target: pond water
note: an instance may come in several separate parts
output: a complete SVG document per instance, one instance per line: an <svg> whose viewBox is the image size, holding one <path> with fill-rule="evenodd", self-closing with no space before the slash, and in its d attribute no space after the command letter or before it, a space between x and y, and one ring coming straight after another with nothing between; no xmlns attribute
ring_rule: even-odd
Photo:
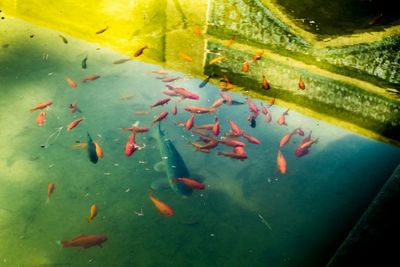
<svg viewBox="0 0 400 267"><path fill-rule="evenodd" d="M400 161L400 148L357 135L349 131L289 110L285 125L278 125L277 120L288 107L274 105L269 108L273 120L267 124L262 113L256 118L256 128L250 126L246 92L239 93L227 92L234 100L245 103L241 105L221 105L216 113L196 115L195 125L213 123L215 116L219 118L222 134L231 130L227 120L232 120L243 130L260 140L261 144L253 144L242 138L248 158L240 161L217 154L233 150L220 144L208 153L197 151L187 141L198 142L199 137L175 123L188 120L191 114L183 109L187 106L209 106L220 97L218 87L210 83L199 89L202 81L186 74L167 70L165 76L151 72L163 67L132 60L119 64L111 63L126 56L64 34L9 19L0 32L0 115L2 127L0 131L0 224L0 266L320 266L325 264ZM168 139L183 159L191 178L203 182L205 190L196 190L189 196L184 196L169 187L167 173L153 166L162 161L159 144ZM289 143L280 150L287 161L287 172L283 175L277 168L278 143L284 135L299 127L307 134L312 131L312 138L318 140L303 157L298 157L293 153L304 137L294 135ZM108 240L100 246L88 248L62 248L59 242L83 235L106 235ZM198 100L172 98L168 104L150 109L150 105L165 97L166 84L184 88L200 96ZM128 158L123 151L131 133L120 130L137 122L142 127L152 128L149 132L137 134L136 143L141 147ZM95 164L90 161L86 149L72 147L78 143L87 143L87 132L104 150L104 157ZM148 197L148 190L174 210L175 216L162 216ZM41 110L29 111L35 104L52 99L43 127L34 122ZM163 111L170 113L160 124L165 136L157 140L158 123L151 127L154 117ZM88 224L91 204L97 205L97 216ZM74 120L82 117L83 121L69 132L65 127ZM85 83L79 80L92 73L102 77ZM81 112L70 113L68 106L76 100ZM77 82L77 88L70 88L64 77L69 77ZM159 76L181 78L169 83L163 82ZM48 201L48 183L54 183L55 189ZM173 117L172 108L176 104L179 111ZM83 69L81 63L86 56L87 69ZM260 100L253 98L253 102L260 108ZM60 34L69 42L64 44ZM143 53L152 53L150 48Z"/></svg>

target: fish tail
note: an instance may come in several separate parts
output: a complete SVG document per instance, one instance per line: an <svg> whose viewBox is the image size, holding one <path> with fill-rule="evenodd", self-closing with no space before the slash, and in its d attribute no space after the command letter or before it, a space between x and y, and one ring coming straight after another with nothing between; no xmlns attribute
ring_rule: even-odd
<svg viewBox="0 0 400 267"><path fill-rule="evenodd" d="M92 219L91 219L90 215L87 219L88 224L91 224Z"/></svg>
<svg viewBox="0 0 400 267"><path fill-rule="evenodd" d="M177 183L179 181L178 178L172 178L171 181L173 183Z"/></svg>
<svg viewBox="0 0 400 267"><path fill-rule="evenodd" d="M69 242L64 240L61 240L60 242L63 248L69 247Z"/></svg>

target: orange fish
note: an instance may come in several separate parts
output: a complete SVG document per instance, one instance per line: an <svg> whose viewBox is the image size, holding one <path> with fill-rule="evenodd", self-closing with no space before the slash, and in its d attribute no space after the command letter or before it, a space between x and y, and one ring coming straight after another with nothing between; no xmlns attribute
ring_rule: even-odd
<svg viewBox="0 0 400 267"><path fill-rule="evenodd" d="M36 120L37 124L40 126L42 126L43 125L45 121L45 117L47 116L47 112L42 112L44 111L40 112Z"/></svg>
<svg viewBox="0 0 400 267"><path fill-rule="evenodd" d="M71 122L67 127L67 131L69 131L76 127L80 122L84 120L84 118L81 118L77 119Z"/></svg>
<svg viewBox="0 0 400 267"><path fill-rule="evenodd" d="M169 216L174 216L175 214L171 207L170 207L165 203L156 198L151 191L148 194L150 199L154 205L162 215Z"/></svg>
<svg viewBox="0 0 400 267"><path fill-rule="evenodd" d="M103 152L102 148L97 144L99 143L97 143L93 141L93 142L95 146L97 156L101 159L103 159Z"/></svg>
<svg viewBox="0 0 400 267"><path fill-rule="evenodd" d="M48 195L48 200L50 200L51 196L53 193L55 189L55 184L53 183L49 183L48 186L48 191L47 189Z"/></svg>
<svg viewBox="0 0 400 267"><path fill-rule="evenodd" d="M270 85L268 80L266 79L264 75L263 74L263 78L261 86L262 86L262 89L267 90L271 89L270 88Z"/></svg>
<svg viewBox="0 0 400 267"><path fill-rule="evenodd" d="M225 56L222 56L215 58L211 60L210 60L209 64L212 65L210 64L215 64L223 60L224 58L225 60Z"/></svg>
<svg viewBox="0 0 400 267"><path fill-rule="evenodd" d="M247 61L245 61L242 66L242 71L244 72L248 72L250 67L249 62Z"/></svg>
<svg viewBox="0 0 400 267"><path fill-rule="evenodd" d="M88 218L88 223L90 224L93 219L97 216L97 208L96 204L92 204L94 205L91 205L90 210L90 216Z"/></svg>
<svg viewBox="0 0 400 267"><path fill-rule="evenodd" d="M50 99L49 101L45 101L38 104L29 110L31 111L40 110L38 109L43 109L51 105L52 105L53 102Z"/></svg>
<svg viewBox="0 0 400 267"><path fill-rule="evenodd" d="M285 159L283 155L280 150L278 150L277 159L277 166L279 171L283 174L285 174L287 170L286 160Z"/></svg>
<svg viewBox="0 0 400 267"><path fill-rule="evenodd" d="M193 33L198 37L200 37L202 35L202 31L200 26L196 25L193 27Z"/></svg>
<svg viewBox="0 0 400 267"><path fill-rule="evenodd" d="M138 56L142 55L143 51L149 47L146 45L145 46L139 49L134 53L134 57L138 57Z"/></svg>
<svg viewBox="0 0 400 267"><path fill-rule="evenodd" d="M230 47L234 42L234 39L227 39L229 40L225 40L224 44L226 47Z"/></svg>
<svg viewBox="0 0 400 267"><path fill-rule="evenodd" d="M106 240L107 242L107 237L103 235L81 235L69 241L63 240L61 242L63 248L74 247L82 247L86 249L87 248L98 245L98 246L102 247L102 242L103 244Z"/></svg>
<svg viewBox="0 0 400 267"><path fill-rule="evenodd" d="M172 182L176 183L177 182L181 182L185 184L185 186L191 189L196 189L203 190L205 188L204 184L203 184L199 182L194 179L190 178L186 178L184 177L182 178L176 178L172 179Z"/></svg>
<svg viewBox="0 0 400 267"><path fill-rule="evenodd" d="M276 97L274 96L273 98L268 101L268 107L270 107L274 105Z"/></svg>
<svg viewBox="0 0 400 267"><path fill-rule="evenodd" d="M182 53L180 53L180 57L187 61L188 62L192 62L193 60L191 57L186 54Z"/></svg>
<svg viewBox="0 0 400 267"><path fill-rule="evenodd" d="M91 74L93 75L89 75L81 79L81 82L85 83L85 82L89 81L93 81L101 77L99 75Z"/></svg>
<svg viewBox="0 0 400 267"><path fill-rule="evenodd" d="M300 78L298 84L299 89L304 90L305 90L305 84L301 77Z"/></svg>
<svg viewBox="0 0 400 267"><path fill-rule="evenodd" d="M261 58L264 53L264 51L260 50L262 51L259 51L254 55L252 59L253 61L257 61L257 60L261 59Z"/></svg>
<svg viewBox="0 0 400 267"><path fill-rule="evenodd" d="M65 77L65 81L67 82L69 86L73 88L77 88L77 83L70 78L69 77Z"/></svg>
<svg viewBox="0 0 400 267"><path fill-rule="evenodd" d="M78 144L73 144L72 147L76 149L86 149L87 147L87 143L76 143Z"/></svg>

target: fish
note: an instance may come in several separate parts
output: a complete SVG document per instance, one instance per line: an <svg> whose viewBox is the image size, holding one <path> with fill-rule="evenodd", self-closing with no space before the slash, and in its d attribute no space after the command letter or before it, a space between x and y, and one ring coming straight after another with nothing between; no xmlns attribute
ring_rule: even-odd
<svg viewBox="0 0 400 267"><path fill-rule="evenodd" d="M48 107L53 104L52 100L47 100L49 101L45 101L38 104L29 110L32 111L33 111L46 108L47 107Z"/></svg>
<svg viewBox="0 0 400 267"><path fill-rule="evenodd" d="M285 174L287 170L287 166L286 161L283 155L280 150L278 150L277 159L277 167L279 171L283 174Z"/></svg>
<svg viewBox="0 0 400 267"><path fill-rule="evenodd" d="M160 123L157 128L155 127L153 128L151 133L153 138L157 141L160 154L160 158L163 160L158 164L162 164L165 168L164 168L166 175L165 175L172 190L182 195L189 196L192 194L193 190L187 187L181 183L173 183L171 179L178 177L191 177L191 176L185 162L171 140L167 138L165 134L161 129Z"/></svg>
<svg viewBox="0 0 400 267"><path fill-rule="evenodd" d="M185 128L188 132L194 125L194 122L195 114L192 114L190 118L185 122Z"/></svg>
<svg viewBox="0 0 400 267"><path fill-rule="evenodd" d="M166 111L162 112L152 121L152 125L156 124L155 123L160 121L164 119L168 116L168 112L164 112Z"/></svg>
<svg viewBox="0 0 400 267"><path fill-rule="evenodd" d="M186 54L182 53L179 54L181 58L188 62L192 62L193 60L191 57Z"/></svg>
<svg viewBox="0 0 400 267"><path fill-rule="evenodd" d="M68 44L68 41L64 36L60 35L59 36L62 40L64 44Z"/></svg>
<svg viewBox="0 0 400 267"><path fill-rule="evenodd" d="M271 113L269 111L266 115L265 113L265 121L268 123L270 123L272 119Z"/></svg>
<svg viewBox="0 0 400 267"><path fill-rule="evenodd" d="M383 13L380 13L379 15L372 18L368 23L369 26L373 26L378 24L382 22L381 21L383 17Z"/></svg>
<svg viewBox="0 0 400 267"><path fill-rule="evenodd" d="M300 136L304 136L305 133L304 132L301 128L297 128L297 132Z"/></svg>
<svg viewBox="0 0 400 267"><path fill-rule="evenodd" d="M249 73L250 65L248 61L244 61L244 63L242 65L242 71L247 73L248 71Z"/></svg>
<svg viewBox="0 0 400 267"><path fill-rule="evenodd" d="M48 186L47 193L48 201L49 201L55 189L55 184L53 183L49 183Z"/></svg>
<svg viewBox="0 0 400 267"><path fill-rule="evenodd" d="M231 127L232 132L236 135L242 135L243 131L232 121L228 119L229 120L227 120Z"/></svg>
<svg viewBox="0 0 400 267"><path fill-rule="evenodd" d="M141 127L137 126L133 124L132 127L128 128L121 128L122 131L129 131L133 132L140 133L148 132L149 130L149 128Z"/></svg>
<svg viewBox="0 0 400 267"><path fill-rule="evenodd" d="M300 76L298 84L298 88L302 90L305 90L305 84L301 77Z"/></svg>
<svg viewBox="0 0 400 267"><path fill-rule="evenodd" d="M202 81L199 85L198 87L200 88L204 88L208 83L210 80L212 76L210 75Z"/></svg>
<svg viewBox="0 0 400 267"><path fill-rule="evenodd" d="M184 109L189 112L199 114L211 113L215 113L217 110L217 109L209 107L192 106L186 106Z"/></svg>
<svg viewBox="0 0 400 267"><path fill-rule="evenodd" d="M225 40L224 43L225 46L228 47L232 46L232 44L236 41L233 39L227 39L229 40Z"/></svg>
<svg viewBox="0 0 400 267"><path fill-rule="evenodd" d="M318 138L314 140L310 140L302 142L298 147L298 149L304 150L308 150L314 143L318 143L319 138Z"/></svg>
<svg viewBox="0 0 400 267"><path fill-rule="evenodd" d="M216 154L220 155L233 158L236 159L243 160L248 158L247 155L247 153L243 151L244 152L239 152L235 151L231 152L222 152L220 151Z"/></svg>
<svg viewBox="0 0 400 267"><path fill-rule="evenodd" d="M122 64L131 60L133 59L130 58L126 58L124 59L120 59L112 62L112 64Z"/></svg>
<svg viewBox="0 0 400 267"><path fill-rule="evenodd" d="M232 139L221 139L220 138L219 143L221 143L227 146L232 147L236 147L240 146L244 147L246 145L245 143L238 140L234 138Z"/></svg>
<svg viewBox="0 0 400 267"><path fill-rule="evenodd" d="M279 143L279 147L281 148L289 142L291 138L294 134L298 133L298 129L296 129L291 132L287 134L282 137Z"/></svg>
<svg viewBox="0 0 400 267"><path fill-rule="evenodd" d="M82 60L81 65L82 69L86 69L87 68L87 64L88 56L84 56L86 57Z"/></svg>
<svg viewBox="0 0 400 267"><path fill-rule="evenodd" d="M71 88L77 88L77 83L70 78L68 77L63 78L65 79L65 80Z"/></svg>
<svg viewBox="0 0 400 267"><path fill-rule="evenodd" d="M70 131L77 126L80 122L84 120L83 116L82 118L77 119L73 121L69 124L68 123L67 130L68 131Z"/></svg>
<svg viewBox="0 0 400 267"><path fill-rule="evenodd" d="M149 113L149 111L137 111L133 112L134 115L138 115L142 116L150 114Z"/></svg>
<svg viewBox="0 0 400 267"><path fill-rule="evenodd" d="M203 139L207 142L203 145L196 143L194 143L189 141L188 143L195 147L198 150L208 150L216 147L217 146L219 142L215 139L210 137L209 138L205 138Z"/></svg>
<svg viewBox="0 0 400 267"><path fill-rule="evenodd" d="M90 214L87 220L88 220L88 224L90 224L93 219L97 216L97 208L96 204L92 204L90 208Z"/></svg>
<svg viewBox="0 0 400 267"><path fill-rule="evenodd" d="M195 25L194 27L193 25L193 33L198 37L200 37L202 35L201 28L199 25Z"/></svg>
<svg viewBox="0 0 400 267"><path fill-rule="evenodd" d="M76 149L86 149L88 145L87 143L77 143L70 146L73 148Z"/></svg>
<svg viewBox="0 0 400 267"><path fill-rule="evenodd" d="M101 77L99 75L91 74L93 75L89 75L81 79L81 82L85 83L85 82L89 81L93 81Z"/></svg>
<svg viewBox="0 0 400 267"><path fill-rule="evenodd" d="M286 111L282 113L282 114L278 119L277 123L280 125L286 125L285 116L289 115L288 114L289 109L286 110Z"/></svg>
<svg viewBox="0 0 400 267"><path fill-rule="evenodd" d="M258 60L260 60L264 53L265 52L261 50L261 51L256 52L256 53L253 57L252 59L254 62Z"/></svg>
<svg viewBox="0 0 400 267"><path fill-rule="evenodd" d="M220 92L221 97L226 101L226 104L230 105L232 104L232 100L231 96L224 92Z"/></svg>
<svg viewBox="0 0 400 267"><path fill-rule="evenodd" d="M194 128L193 127L192 132L204 137L209 137L211 136L207 133L196 128Z"/></svg>
<svg viewBox="0 0 400 267"><path fill-rule="evenodd" d="M45 117L47 116L47 112L42 111L42 112L39 113L36 119L36 122L38 126L42 126L45 122Z"/></svg>
<svg viewBox="0 0 400 267"><path fill-rule="evenodd" d="M175 104L172 109L172 113L174 116L177 115L177 105Z"/></svg>
<svg viewBox="0 0 400 267"><path fill-rule="evenodd" d="M75 102L71 103L69 106L69 110L71 113L75 113L76 111L81 112L81 111L78 107L77 103Z"/></svg>
<svg viewBox="0 0 400 267"><path fill-rule="evenodd" d="M195 189L204 190L205 188L204 184L201 183L192 178L189 178L183 177L181 178L174 178L171 180L175 183L180 182L184 184L188 187L192 189Z"/></svg>
<svg viewBox="0 0 400 267"><path fill-rule="evenodd" d="M171 99L170 98L166 98L164 99L158 100L157 102L150 106L150 108L152 108L157 106L161 106L168 103Z"/></svg>
<svg viewBox="0 0 400 267"><path fill-rule="evenodd" d="M98 158L103 159L103 155L104 155L102 148L99 146L97 142L93 141L93 142L95 146L96 156L97 154Z"/></svg>
<svg viewBox="0 0 400 267"><path fill-rule="evenodd" d="M96 145L95 145L93 140L88 132L87 133L87 150L89 158L90 161L95 164L98 162L98 156L96 152Z"/></svg>
<svg viewBox="0 0 400 267"><path fill-rule="evenodd" d="M213 127L214 127L215 123L213 124L205 124L197 126L194 127L197 129L203 129L212 131Z"/></svg>
<svg viewBox="0 0 400 267"><path fill-rule="evenodd" d="M256 116L258 115L259 111L258 107L256 106L250 97L247 97L247 102L249 107L249 111L256 114Z"/></svg>
<svg viewBox="0 0 400 267"><path fill-rule="evenodd" d="M126 101L134 98L134 95L127 95L125 96L121 96L119 99L123 101Z"/></svg>
<svg viewBox="0 0 400 267"><path fill-rule="evenodd" d="M175 214L175 213L172 208L165 203L160 200L154 196L154 195L150 190L148 194L148 195L151 201L160 213L161 214L167 216L174 216Z"/></svg>
<svg viewBox="0 0 400 267"><path fill-rule="evenodd" d="M220 132L220 125L218 117L215 117L214 122L212 129L213 134L214 136L218 136Z"/></svg>
<svg viewBox="0 0 400 267"><path fill-rule="evenodd" d="M166 77L162 79L162 82L170 82L180 79L180 77Z"/></svg>
<svg viewBox="0 0 400 267"><path fill-rule="evenodd" d="M250 143L257 144L261 144L261 141L259 140L255 137L245 132L243 132L242 135L242 137L246 138Z"/></svg>
<svg viewBox="0 0 400 267"><path fill-rule="evenodd" d="M140 48L136 51L134 52L133 56L136 57L137 57L143 54L143 51L149 47L146 45Z"/></svg>
<svg viewBox="0 0 400 267"><path fill-rule="evenodd" d="M216 108L220 106L224 103L225 99L221 97L222 98L217 99L211 106L211 108Z"/></svg>
<svg viewBox="0 0 400 267"><path fill-rule="evenodd" d="M109 27L108 24L106 27L95 32L95 34L100 34L105 32Z"/></svg>
<svg viewBox="0 0 400 267"><path fill-rule="evenodd" d="M209 63L209 65L215 64L220 62L227 57L224 56L221 56L210 60Z"/></svg>
<svg viewBox="0 0 400 267"><path fill-rule="evenodd" d="M261 101L260 105L261 103L261 110L264 115L267 115L268 114L268 110L267 109L263 104Z"/></svg>
<svg viewBox="0 0 400 267"><path fill-rule="evenodd" d="M104 235L81 235L77 237L76 237L71 240L62 240L61 243L63 247L63 248L76 247L89 248L94 246L98 246L102 247L102 243L106 242L109 239Z"/></svg>
<svg viewBox="0 0 400 267"><path fill-rule="evenodd" d="M267 90L271 89L270 88L270 85L268 80L266 79L264 75L263 74L263 79L261 85L262 89Z"/></svg>
<svg viewBox="0 0 400 267"><path fill-rule="evenodd" d="M182 99L186 99L186 98L194 100L198 100L200 97L196 94L187 90L188 89L182 88L173 88L174 92L178 94Z"/></svg>
<svg viewBox="0 0 400 267"><path fill-rule="evenodd" d="M128 140L125 146L124 152L127 157L129 157L136 151L139 146L137 145L135 140L136 134L136 133L134 130L128 139Z"/></svg>
<svg viewBox="0 0 400 267"><path fill-rule="evenodd" d="M270 107L274 105L276 97L275 96L269 100L268 103L268 107Z"/></svg>

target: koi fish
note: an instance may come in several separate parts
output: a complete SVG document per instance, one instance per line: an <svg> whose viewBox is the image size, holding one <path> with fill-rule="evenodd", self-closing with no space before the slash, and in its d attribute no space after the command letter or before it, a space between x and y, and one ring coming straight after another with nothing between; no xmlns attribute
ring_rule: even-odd
<svg viewBox="0 0 400 267"><path fill-rule="evenodd" d="M210 65L218 63L224 59L225 59L225 56L221 56L210 60L209 62L209 66Z"/></svg>
<svg viewBox="0 0 400 267"><path fill-rule="evenodd" d="M194 124L194 120L195 114L191 114L193 115L185 122L185 128L187 131L191 129L192 128Z"/></svg>
<svg viewBox="0 0 400 267"><path fill-rule="evenodd" d="M129 58L125 58L127 59L120 59L112 62L112 64L122 64L133 59Z"/></svg>
<svg viewBox="0 0 400 267"><path fill-rule="evenodd" d="M242 135L243 131L232 121L228 119L229 120L227 120L231 127L232 131L235 135Z"/></svg>
<svg viewBox="0 0 400 267"><path fill-rule="evenodd" d="M242 65L242 71L247 73L248 71L249 73L250 66L248 61L245 61Z"/></svg>
<svg viewBox="0 0 400 267"><path fill-rule="evenodd" d="M180 55L180 57L188 62L192 62L193 60L191 57L186 54L182 53L178 54Z"/></svg>
<svg viewBox="0 0 400 267"><path fill-rule="evenodd" d="M95 164L98 162L98 154L97 156L96 146L93 140L88 132L87 133L87 150L90 161Z"/></svg>
<svg viewBox="0 0 400 267"><path fill-rule="evenodd" d="M44 111L40 112L36 119L36 124L37 122L38 126L42 126L43 125L45 121L45 117L47 116L47 112L42 112Z"/></svg>
<svg viewBox="0 0 400 267"><path fill-rule="evenodd" d="M93 141L93 143L95 146L96 156L97 154L98 158L103 159L103 154L104 156L102 148L99 146L97 142Z"/></svg>
<svg viewBox="0 0 400 267"><path fill-rule="evenodd" d="M220 132L220 125L218 117L215 117L214 123L212 129L212 133L213 131L214 136L218 136Z"/></svg>
<svg viewBox="0 0 400 267"><path fill-rule="evenodd" d="M231 95L230 97L227 93L221 92L220 94L222 98L226 101L226 104L230 105L232 104L232 100Z"/></svg>
<svg viewBox="0 0 400 267"><path fill-rule="evenodd" d="M262 89L267 90L271 89L270 88L270 85L268 80L266 79L264 75L263 76L262 84L261 85Z"/></svg>
<svg viewBox="0 0 400 267"><path fill-rule="evenodd" d="M100 34L105 32L109 27L108 24L106 27L95 32L95 34Z"/></svg>
<svg viewBox="0 0 400 267"><path fill-rule="evenodd" d="M143 51L149 47L146 45L145 46L141 48L136 51L135 51L133 55L135 56L133 57L137 57L143 54Z"/></svg>
<svg viewBox="0 0 400 267"><path fill-rule="evenodd" d="M90 247L98 245L98 246L102 247L102 243L106 242L108 238L104 235L81 235L69 241L63 240L61 242L63 248L73 247L77 247L90 248Z"/></svg>
<svg viewBox="0 0 400 267"><path fill-rule="evenodd" d="M277 123L280 125L286 125L285 116L289 115L288 114L289 109L286 110L286 111L282 113L282 114L278 119Z"/></svg>
<svg viewBox="0 0 400 267"><path fill-rule="evenodd" d="M300 76L298 84L298 88L302 90L305 90L305 84L301 77Z"/></svg>
<svg viewBox="0 0 400 267"><path fill-rule="evenodd" d="M152 125L156 124L155 123L160 121L166 118L168 114L168 112L164 112L166 111L162 112L152 121Z"/></svg>
<svg viewBox="0 0 400 267"><path fill-rule="evenodd" d="M172 181L174 183L180 182L184 184L189 188L191 189L195 189L204 190L205 188L204 184L201 183L192 178L188 178L182 177L184 178L173 178Z"/></svg>
<svg viewBox="0 0 400 267"><path fill-rule="evenodd" d="M96 204L92 204L90 208L90 214L88 218L88 223L90 224L93 219L97 216L97 208Z"/></svg>
<svg viewBox="0 0 400 267"><path fill-rule="evenodd" d="M99 75L91 74L93 75L89 75L81 79L81 82L85 83L85 82L89 81L93 81L101 77Z"/></svg>
<svg viewBox="0 0 400 267"><path fill-rule="evenodd" d="M170 98L166 98L164 99L158 100L157 102L150 106L150 108L152 108L157 106L161 106L168 103L171 99Z"/></svg>
<svg viewBox="0 0 400 267"><path fill-rule="evenodd" d="M65 80L71 88L77 88L77 83L70 78L68 77L63 78L65 79Z"/></svg>
<svg viewBox="0 0 400 267"><path fill-rule="evenodd" d="M309 140L305 142L303 142L299 145L298 149L304 150L308 150L313 144L318 142L319 138L318 138L314 140Z"/></svg>
<svg viewBox="0 0 400 267"><path fill-rule="evenodd" d="M254 55L252 59L254 62L260 59L261 59L261 58L264 53L265 52L261 50L261 51L256 52L256 54Z"/></svg>
<svg viewBox="0 0 400 267"><path fill-rule="evenodd" d="M169 216L174 216L175 214L171 207L154 196L152 192L150 191L148 194L149 197L152 202L157 209L162 215Z"/></svg>
<svg viewBox="0 0 400 267"><path fill-rule="evenodd" d="M84 118L81 118L77 119L71 122L67 127L67 131L70 131L77 126L80 122L84 120Z"/></svg>
<svg viewBox="0 0 400 267"><path fill-rule="evenodd" d="M55 189L55 184L53 183L49 183L48 186L47 194L48 198L49 201Z"/></svg>
<svg viewBox="0 0 400 267"><path fill-rule="evenodd" d="M29 110L31 111L40 110L38 109L43 109L51 105L52 105L53 102L50 99L49 101L45 101L38 104Z"/></svg>
<svg viewBox="0 0 400 267"><path fill-rule="evenodd" d="M287 166L286 161L283 155L280 150L278 150L277 159L277 166L279 171L283 174L285 174L287 170Z"/></svg>
<svg viewBox="0 0 400 267"><path fill-rule="evenodd" d="M222 98L217 99L211 106L211 108L216 108L222 105L224 102L225 101L224 98L220 97Z"/></svg>
<svg viewBox="0 0 400 267"><path fill-rule="evenodd" d="M175 104L172 109L172 113L175 117L177 114L177 105Z"/></svg>
<svg viewBox="0 0 400 267"><path fill-rule="evenodd" d="M82 69L86 69L87 68L87 64L88 56L84 56L86 57L82 60L81 65Z"/></svg>
<svg viewBox="0 0 400 267"><path fill-rule="evenodd" d="M251 143L257 144L261 144L261 141L256 138L257 137L252 136L249 134L245 132L244 133L243 131L242 136L245 138Z"/></svg>
<svg viewBox="0 0 400 267"><path fill-rule="evenodd" d="M294 134L298 133L298 129L296 129L291 132L287 134L282 137L279 143L279 147L281 148L289 142L291 138Z"/></svg>
<svg viewBox="0 0 400 267"><path fill-rule="evenodd" d="M213 108L206 107L194 106L186 106L184 109L189 112L199 114L209 113L213 113L217 111L217 109Z"/></svg>
<svg viewBox="0 0 400 267"><path fill-rule="evenodd" d="M64 36L60 35L59 36L62 40L64 44L68 44L68 41Z"/></svg>
<svg viewBox="0 0 400 267"><path fill-rule="evenodd" d="M124 152L127 157L131 156L136 150L138 147L138 146L135 142L136 132L132 132L132 133L128 139L127 143L126 143Z"/></svg>

